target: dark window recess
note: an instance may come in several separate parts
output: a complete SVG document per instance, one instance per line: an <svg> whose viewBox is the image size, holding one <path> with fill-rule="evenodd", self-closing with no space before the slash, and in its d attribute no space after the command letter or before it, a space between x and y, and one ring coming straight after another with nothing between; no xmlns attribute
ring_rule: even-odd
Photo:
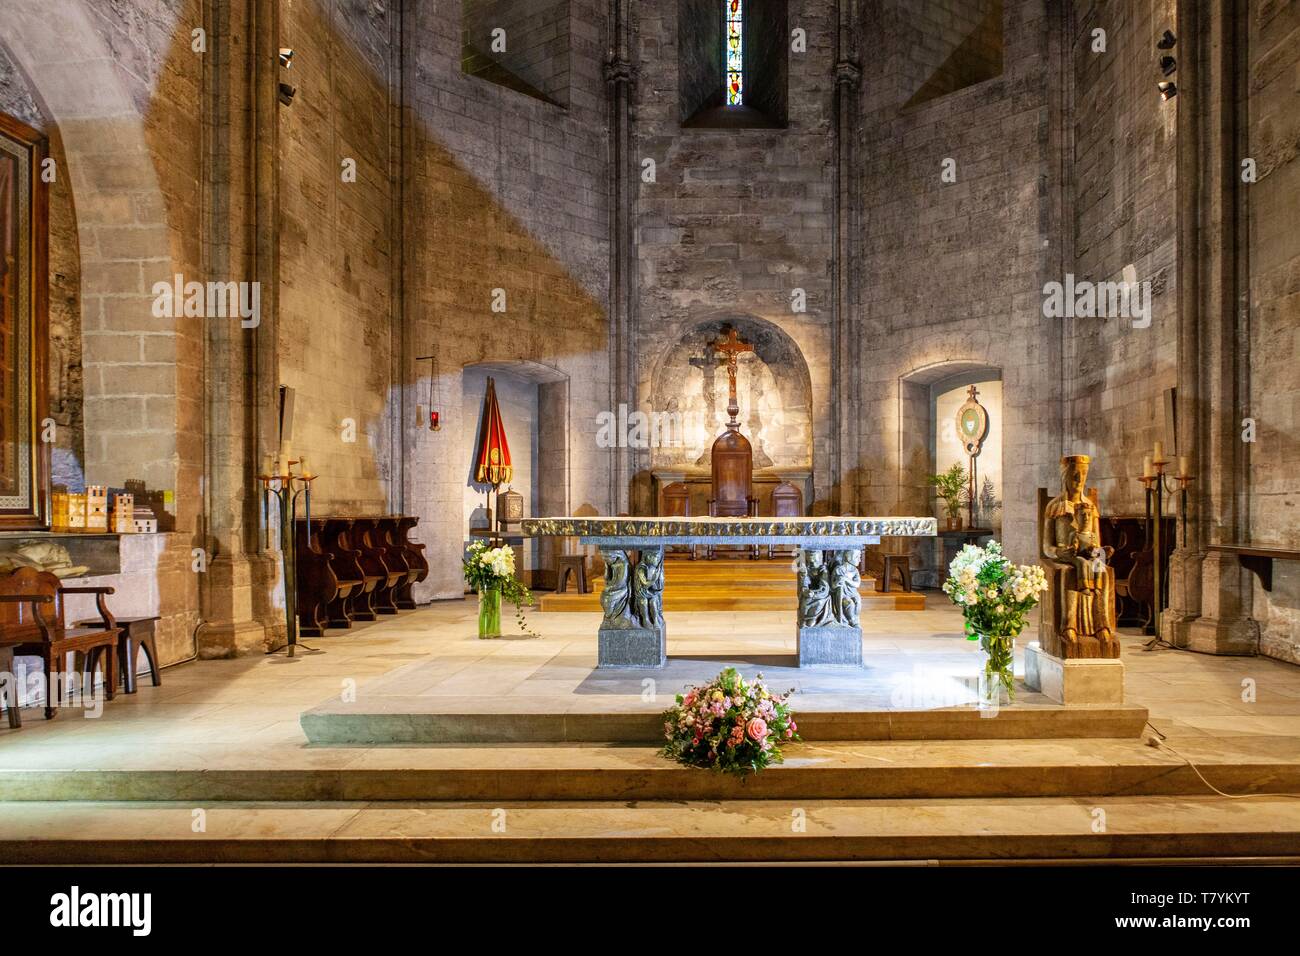
<svg viewBox="0 0 1300 956"><path fill-rule="evenodd" d="M703 128L784 128L787 123L789 46L790 42L786 0L742 0L743 103L738 106L726 106L725 83L726 6L724 0L678 0L679 116L682 127Z"/></svg>
<svg viewBox="0 0 1300 956"><path fill-rule="evenodd" d="M924 0L906 6L899 16L900 26L911 39L902 46L908 52L905 58L905 91L911 95L902 108L907 109L999 76L1003 69L1003 0Z"/></svg>
<svg viewBox="0 0 1300 956"><path fill-rule="evenodd" d="M570 65L570 0L462 0L462 72L564 108L569 105Z"/></svg>

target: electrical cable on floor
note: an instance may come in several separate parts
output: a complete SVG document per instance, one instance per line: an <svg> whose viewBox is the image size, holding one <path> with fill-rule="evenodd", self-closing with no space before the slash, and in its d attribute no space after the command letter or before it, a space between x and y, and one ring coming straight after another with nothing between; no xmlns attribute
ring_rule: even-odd
<svg viewBox="0 0 1300 956"><path fill-rule="evenodd" d="M1210 783L1193 761L1167 743L1167 737L1148 721L1146 725L1155 733L1159 740L1148 738L1147 744L1155 748L1164 747L1181 759L1191 768L1205 785L1216 794L1229 799L1239 799L1265 797L1284 798L1300 798L1300 793L1263 793L1229 794L1219 789Z"/></svg>

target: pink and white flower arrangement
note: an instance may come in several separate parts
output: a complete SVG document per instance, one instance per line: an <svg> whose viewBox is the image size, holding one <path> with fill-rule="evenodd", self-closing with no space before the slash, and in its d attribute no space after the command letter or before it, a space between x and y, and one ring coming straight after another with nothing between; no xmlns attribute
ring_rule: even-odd
<svg viewBox="0 0 1300 956"><path fill-rule="evenodd" d="M782 760L781 745L799 739L796 723L788 702L793 691L777 696L768 691L760 675L748 682L733 668L727 667L710 682L677 695L675 705L664 713L663 722L666 741L661 754L687 765L740 774L760 771Z"/></svg>

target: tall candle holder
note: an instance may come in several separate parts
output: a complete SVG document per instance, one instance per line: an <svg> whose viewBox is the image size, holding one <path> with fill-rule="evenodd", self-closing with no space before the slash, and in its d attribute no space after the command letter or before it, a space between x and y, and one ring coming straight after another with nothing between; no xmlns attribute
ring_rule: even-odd
<svg viewBox="0 0 1300 956"><path fill-rule="evenodd" d="M1153 455L1144 457L1143 472L1139 479L1144 486L1147 529L1147 537L1152 549L1153 587L1153 601L1152 622L1154 636L1145 646L1150 649L1164 642L1161 633L1161 613L1166 604L1167 572L1164 559L1162 538L1166 494L1172 499L1175 494L1179 495L1178 510L1183 548L1187 543L1187 514L1188 486L1194 479L1189 473L1187 456L1180 456L1177 461L1178 475L1166 475L1166 466L1172 462L1163 456L1162 443L1156 442ZM1176 487L1168 484L1170 478L1177 482Z"/></svg>
<svg viewBox="0 0 1300 956"><path fill-rule="evenodd" d="M311 484L318 476L309 473L306 458L292 459L286 457L282 459L267 459L256 478L262 486L264 503L267 509L265 546L270 549L270 526L269 515L273 500L278 508L284 585L287 632L287 656L292 658L299 643L296 607L296 520L299 498L303 500L306 522L307 543L310 547L311 525ZM317 650L302 643L304 650L313 651ZM299 466L299 473L294 473L294 465Z"/></svg>

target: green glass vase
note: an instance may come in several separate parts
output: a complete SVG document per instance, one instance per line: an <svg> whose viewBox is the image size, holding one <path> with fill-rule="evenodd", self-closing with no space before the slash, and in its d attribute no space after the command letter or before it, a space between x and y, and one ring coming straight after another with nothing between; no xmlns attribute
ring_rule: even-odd
<svg viewBox="0 0 1300 956"><path fill-rule="evenodd" d="M478 635L479 639L491 639L501 637L501 590L498 586L493 588L485 588L479 592Z"/></svg>

